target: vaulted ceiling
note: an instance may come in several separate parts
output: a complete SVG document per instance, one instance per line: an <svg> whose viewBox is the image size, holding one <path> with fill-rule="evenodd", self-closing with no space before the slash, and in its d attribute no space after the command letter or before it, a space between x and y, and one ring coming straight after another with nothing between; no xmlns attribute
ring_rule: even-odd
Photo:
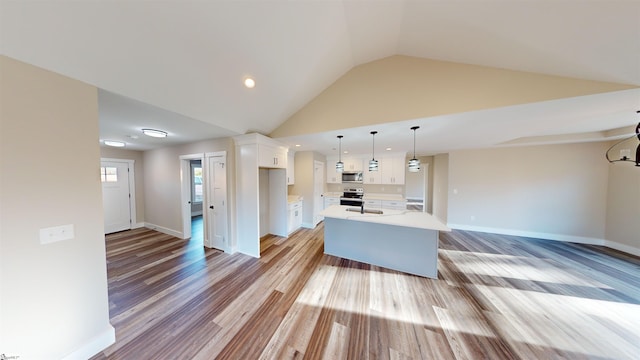
<svg viewBox="0 0 640 360"><path fill-rule="evenodd" d="M591 113L589 131L603 131L637 122L635 111L640 103L640 1L404 1L400 0L364 1L165 1L151 2L9 1L3 0L0 5L1 54L95 85L101 89L101 137L124 137L131 149L147 149L158 145L126 137L137 133L141 127L163 126L178 143L255 131L268 134L302 109L337 80L356 66L395 55L402 55L583 79L633 85L637 89L624 92L613 106ZM563 113L554 113L551 105L548 117L556 120L560 134L580 133L581 125L576 113L569 114L567 125L563 125ZM536 132L520 124L517 129L508 129L508 142ZM490 121L503 113L496 109L495 115L466 114L465 121ZM254 89L243 88L242 81L247 76L255 77L257 84ZM579 107L594 100L588 98L581 102L571 98L571 106ZM439 118L434 120L446 127L449 122ZM389 123L407 120L390 118Z"/></svg>

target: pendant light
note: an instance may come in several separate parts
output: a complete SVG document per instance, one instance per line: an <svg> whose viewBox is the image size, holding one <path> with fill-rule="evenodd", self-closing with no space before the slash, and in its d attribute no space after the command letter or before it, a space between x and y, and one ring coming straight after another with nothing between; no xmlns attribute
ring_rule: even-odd
<svg viewBox="0 0 640 360"><path fill-rule="evenodd" d="M344 170L344 164L341 160L341 152L342 154L341 145L341 140L343 137L342 135L338 135L337 137L339 140L339 160L336 164L336 172L338 173L342 173Z"/></svg>
<svg viewBox="0 0 640 360"><path fill-rule="evenodd" d="M372 134L373 143L372 144L372 158L369 162L369 171L378 171L378 162L375 158L375 154L374 156L375 150L375 134L377 134L377 131L371 131L370 134Z"/></svg>
<svg viewBox="0 0 640 360"><path fill-rule="evenodd" d="M419 172L420 168L420 160L416 158L415 151L415 142L416 130L419 129L419 126L414 126L410 128L413 130L414 136L414 144L413 148L414 148L413 154L413 158L409 160L408 165L408 171L411 172Z"/></svg>
<svg viewBox="0 0 640 360"><path fill-rule="evenodd" d="M635 166L640 167L640 121L635 130L635 134L616 143L608 149L605 155L607 160L611 163L624 161L635 163ZM634 146L636 147L635 152L635 160L632 156L632 149ZM614 157L615 151L619 151L619 157ZM640 115L640 110L636 112Z"/></svg>

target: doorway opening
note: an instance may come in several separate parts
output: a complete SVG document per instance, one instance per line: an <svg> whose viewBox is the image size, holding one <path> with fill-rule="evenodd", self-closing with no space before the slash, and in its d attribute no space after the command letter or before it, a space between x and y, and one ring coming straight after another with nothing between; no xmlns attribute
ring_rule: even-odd
<svg viewBox="0 0 640 360"><path fill-rule="evenodd" d="M204 244L203 204L203 176L202 159L196 159L194 160L190 160L190 184L191 226L191 241L195 241Z"/></svg>

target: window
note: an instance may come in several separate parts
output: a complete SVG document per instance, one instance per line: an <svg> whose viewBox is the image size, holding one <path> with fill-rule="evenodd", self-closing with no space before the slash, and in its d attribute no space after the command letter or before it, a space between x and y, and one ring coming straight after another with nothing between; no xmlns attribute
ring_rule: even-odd
<svg viewBox="0 0 640 360"><path fill-rule="evenodd" d="M200 161L191 163L191 168L192 192L192 203L202 203L203 199L202 174L202 169Z"/></svg>
<svg viewBox="0 0 640 360"><path fill-rule="evenodd" d="M118 180L117 168L115 167L101 167L101 181L104 182L117 182Z"/></svg>

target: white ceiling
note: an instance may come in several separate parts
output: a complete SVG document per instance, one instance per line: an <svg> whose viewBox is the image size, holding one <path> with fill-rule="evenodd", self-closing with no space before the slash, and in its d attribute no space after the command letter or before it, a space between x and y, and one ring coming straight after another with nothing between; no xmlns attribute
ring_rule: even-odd
<svg viewBox="0 0 640 360"><path fill-rule="evenodd" d="M147 149L164 145L256 131L268 134L355 65L397 54L611 82L640 85L640 1L575 1L571 0L505 1L282 1L135 1L119 2L41 1L2 1L0 11L1 54L92 84L106 91L100 91L101 138L124 139L130 149ZM525 137L589 132L592 140L603 139L598 132L637 123L635 112L640 106L640 92L629 91L397 123L386 124L375 129L344 129L345 141L364 148L370 144L369 130L379 130L380 148L385 135L396 149L410 151L412 124L419 124L419 144L433 144L418 150L424 154L462 148L491 146ZM304 143L305 148L330 153L327 142L336 143L334 133L281 140ZM146 126L164 129L171 134L164 142L127 138ZM256 77L257 88L245 89L240 82L248 75Z"/></svg>

